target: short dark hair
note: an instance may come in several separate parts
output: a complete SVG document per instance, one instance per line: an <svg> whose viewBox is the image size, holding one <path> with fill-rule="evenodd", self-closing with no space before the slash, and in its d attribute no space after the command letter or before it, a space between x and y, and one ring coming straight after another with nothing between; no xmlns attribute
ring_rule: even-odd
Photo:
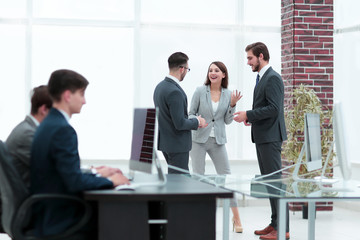
<svg viewBox="0 0 360 240"><path fill-rule="evenodd" d="M227 88L228 86L228 72L226 67L225 64L219 61L214 61L209 65L206 79L205 84L206 85L210 85L211 83L210 79L209 78L209 69L212 64L216 65L221 71L221 72L225 73L225 76L222 80L221 84L222 88Z"/></svg>
<svg viewBox="0 0 360 240"><path fill-rule="evenodd" d="M50 77L48 84L48 87L50 95L53 99L55 101L60 101L61 99L61 94L67 90L69 90L73 93L76 91L80 89L84 89L85 90L89 83L83 76L76 72L71 70L64 69L60 69L53 72Z"/></svg>
<svg viewBox="0 0 360 240"><path fill-rule="evenodd" d="M174 69L187 63L189 59L187 55L181 52L174 52L168 59L168 63L169 69Z"/></svg>
<svg viewBox="0 0 360 240"><path fill-rule="evenodd" d="M36 87L32 90L31 103L31 114L35 114L38 113L38 110L41 106L45 104L46 108L50 109L52 106L52 100L49 94L48 88L46 85L42 85L37 87Z"/></svg>
<svg viewBox="0 0 360 240"><path fill-rule="evenodd" d="M265 61L269 61L270 57L269 52L267 47L264 43L260 42L255 42L257 43L249 44L245 49L246 53L247 52L251 50L252 50L253 54L257 57L262 53Z"/></svg>

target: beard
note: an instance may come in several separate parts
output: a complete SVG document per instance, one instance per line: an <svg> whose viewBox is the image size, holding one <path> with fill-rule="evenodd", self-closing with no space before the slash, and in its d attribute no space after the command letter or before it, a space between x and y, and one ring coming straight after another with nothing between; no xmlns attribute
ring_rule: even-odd
<svg viewBox="0 0 360 240"><path fill-rule="evenodd" d="M256 65L253 65L252 71L254 72L258 72L259 71L260 63L259 59L258 58L257 61Z"/></svg>

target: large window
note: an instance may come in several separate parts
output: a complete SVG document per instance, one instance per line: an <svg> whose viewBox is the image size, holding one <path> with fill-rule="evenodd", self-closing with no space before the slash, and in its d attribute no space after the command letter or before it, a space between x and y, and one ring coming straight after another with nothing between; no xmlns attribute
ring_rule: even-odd
<svg viewBox="0 0 360 240"><path fill-rule="evenodd" d="M342 1L334 1L335 34L334 35L334 100L343 102L344 124L345 136L347 140L348 148L348 156L351 162L355 162L360 163L360 150L358 146L358 140L360 133L360 126L356 122L360 115L356 107L357 101L356 97L360 88L360 83L358 74L360 70L360 21L357 10L360 6L360 2L355 0L346 0Z"/></svg>
<svg viewBox="0 0 360 240"><path fill-rule="evenodd" d="M153 88L168 74L167 59L174 51L182 51L188 55L191 70L182 84L190 102L195 88L203 84L207 73L207 68L212 61L221 60L228 66L230 81L229 90L240 89L244 95L237 107L238 111L251 108L253 89L256 75L246 63L245 45L257 41L263 41L268 45L271 56L271 65L280 73L280 0L235 0L221 1L213 0L185 1L163 0L106 0L102 1L88 0L16 0L10 1L0 0L0 62L1 66L0 79L0 139L5 140L12 129L30 111L29 93L32 88L41 84L46 84L52 71L62 68L72 69L83 75L89 80L90 84L86 92L87 103L80 114L72 116L71 123L78 133L81 158L86 159L128 159L130 154L131 130L133 107L153 107ZM230 160L245 159L256 159L255 148L250 139L250 128L235 122L227 127L228 141L227 148ZM259 6L263 6L267 11L259 11Z"/></svg>

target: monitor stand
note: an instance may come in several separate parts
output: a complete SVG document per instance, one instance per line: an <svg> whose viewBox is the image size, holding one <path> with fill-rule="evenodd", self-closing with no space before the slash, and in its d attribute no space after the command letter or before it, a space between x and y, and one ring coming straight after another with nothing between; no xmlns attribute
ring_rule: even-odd
<svg viewBox="0 0 360 240"><path fill-rule="evenodd" d="M304 164L302 160L305 152L305 145L303 145L300 153L296 165L295 163L295 168L292 175L293 180L299 182L318 182L319 180L315 178L309 179L303 178L299 176L299 171L302 164Z"/></svg>
<svg viewBox="0 0 360 240"><path fill-rule="evenodd" d="M166 176L162 170L161 165L156 153L154 152L153 160L153 164L155 167L156 174L154 174L142 172L141 173L134 170L130 170L129 175L132 176L131 185L136 185L136 187L155 186L163 186L165 185L167 181Z"/></svg>
<svg viewBox="0 0 360 240"><path fill-rule="evenodd" d="M330 157L333 149L334 143L335 142L332 142L325 162L323 167L321 176L320 176L318 184L320 189L323 191L329 191L334 192L332 191L341 192L348 192L355 191L351 187L351 183L350 181L345 179L333 178L331 179L326 177L325 174L326 168L329 163ZM334 186L335 183L340 183L335 186Z"/></svg>

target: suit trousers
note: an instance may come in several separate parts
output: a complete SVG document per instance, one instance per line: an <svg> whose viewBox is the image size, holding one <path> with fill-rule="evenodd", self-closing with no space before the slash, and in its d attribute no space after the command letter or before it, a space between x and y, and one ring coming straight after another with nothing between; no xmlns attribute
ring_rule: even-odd
<svg viewBox="0 0 360 240"><path fill-rule="evenodd" d="M260 144L256 143L256 148L259 167L262 175L269 174L276 171L281 169L281 152L282 140L277 142L262 143ZM277 198L269 198L270 202L271 210L272 214L271 215L271 221L270 225L277 229L278 221L278 207L279 203ZM286 218L286 231L289 232L289 216L288 207L287 205Z"/></svg>
<svg viewBox="0 0 360 240"><path fill-rule="evenodd" d="M216 143L216 139L213 137L209 137L206 143L199 143L193 142L192 146L192 150L190 151L190 155L192 163L193 172L197 174L204 175L205 173L205 164L206 152L209 155L215 167L217 174L222 175L231 174L229 162L225 144L220 145ZM236 196L230 200L230 207L237 207Z"/></svg>
<svg viewBox="0 0 360 240"><path fill-rule="evenodd" d="M171 153L167 152L163 152L163 154L167 162L168 166L168 174L180 174L189 173L189 169L188 165L189 159L189 152ZM172 166L186 170L184 172L173 169L173 168L170 167Z"/></svg>
<svg viewBox="0 0 360 240"><path fill-rule="evenodd" d="M216 139L213 137L209 137L206 143L199 143L193 142L192 146L192 150L190 151L190 155L192 162L192 166L194 173L205 175L205 164L206 152L209 155L215 167L217 174L230 174L230 167L227 153L226 149L225 144L220 145L216 143Z"/></svg>

